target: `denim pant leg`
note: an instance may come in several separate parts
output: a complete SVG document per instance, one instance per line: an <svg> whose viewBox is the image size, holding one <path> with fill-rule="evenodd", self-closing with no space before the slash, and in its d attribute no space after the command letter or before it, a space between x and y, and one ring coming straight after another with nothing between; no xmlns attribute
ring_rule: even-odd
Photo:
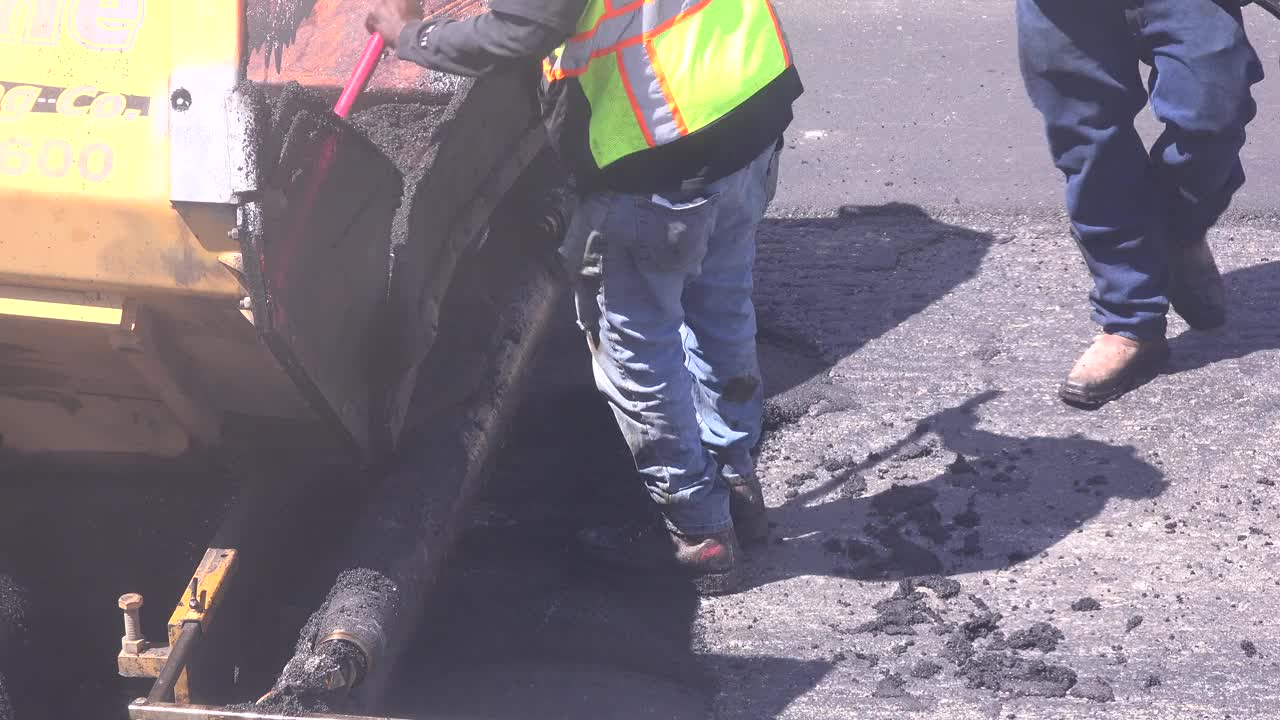
<svg viewBox="0 0 1280 720"><path fill-rule="evenodd" d="M1145 0L1138 12L1143 39L1150 53L1153 70L1150 87L1152 109L1166 128L1151 150L1151 160L1169 207L1168 231L1170 243L1198 242L1229 206L1232 196L1246 181L1239 154L1245 142L1245 128L1258 111L1250 87L1263 79L1263 67L1247 36L1237 0L1221 0L1217 4L1203 0Z"/></svg>
<svg viewBox="0 0 1280 720"><path fill-rule="evenodd" d="M1137 338L1164 337L1167 311L1168 255L1164 235L1150 231L1161 211L1159 194L1147 151L1132 121L1149 99L1139 71L1140 51L1123 4L1108 0L1017 0L1017 11L1020 63L1028 95L1045 120L1048 141L1056 166L1065 174L1067 208L1072 227L1095 283L1091 297L1095 319L1106 332Z"/></svg>
<svg viewBox="0 0 1280 720"><path fill-rule="evenodd" d="M688 368L694 379L694 400L699 416L703 445L711 451L727 481L732 483L755 472L752 450L761 437L763 386L756 349L756 319L752 297L757 228L767 207L775 150L772 146L748 167L712 185L711 191L720 194L717 218L699 274L692 278L684 293L685 325L682 329Z"/></svg>
<svg viewBox="0 0 1280 720"><path fill-rule="evenodd" d="M595 193L582 198L566 238L567 257L582 258L575 294L580 320L588 334L596 384L607 399L649 492L671 529L691 536L719 532L731 526L727 487L719 480L717 464L703 444L693 397L693 379L686 367L681 331L684 321L682 295L689 278L696 274L706 252L718 205L718 197L700 198L673 208L635 194Z"/></svg>

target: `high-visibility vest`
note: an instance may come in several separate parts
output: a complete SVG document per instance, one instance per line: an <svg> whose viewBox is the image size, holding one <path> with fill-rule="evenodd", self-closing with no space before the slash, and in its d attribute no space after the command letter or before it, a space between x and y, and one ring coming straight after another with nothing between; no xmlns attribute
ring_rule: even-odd
<svg viewBox="0 0 1280 720"><path fill-rule="evenodd" d="M783 74L793 61L775 11L768 0L590 0L572 37L544 61L544 78L549 87L562 82L578 82L590 107L589 146L596 165L602 169L623 158L688 136L724 117Z"/></svg>

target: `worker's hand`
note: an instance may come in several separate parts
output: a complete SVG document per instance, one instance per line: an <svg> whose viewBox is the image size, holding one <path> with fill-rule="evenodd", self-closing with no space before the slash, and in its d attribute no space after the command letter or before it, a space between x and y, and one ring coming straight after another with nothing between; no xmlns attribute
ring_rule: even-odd
<svg viewBox="0 0 1280 720"><path fill-rule="evenodd" d="M420 0L376 0L366 20L366 26L369 32L380 34L389 48L396 49L401 32L408 23L423 19L424 15Z"/></svg>

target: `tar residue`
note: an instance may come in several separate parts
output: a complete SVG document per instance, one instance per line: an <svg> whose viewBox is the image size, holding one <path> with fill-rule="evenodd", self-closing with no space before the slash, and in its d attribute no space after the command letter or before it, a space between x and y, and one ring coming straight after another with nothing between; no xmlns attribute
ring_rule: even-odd
<svg viewBox="0 0 1280 720"><path fill-rule="evenodd" d="M314 8L317 0L257 0L247 3L245 10L247 34L250 50L262 49L268 58L268 65L274 65L276 70L280 70L283 50L295 40L298 29Z"/></svg>
<svg viewBox="0 0 1280 720"><path fill-rule="evenodd" d="M1049 664L1042 660L1029 658L1013 653L986 652L976 656L959 668L958 674L964 678L968 687L976 689L980 688L1020 696L1049 697L1064 697L1077 682L1077 674L1066 666Z"/></svg>
<svg viewBox="0 0 1280 720"><path fill-rule="evenodd" d="M362 666L367 659L352 657L359 652L349 643L330 643L318 653L316 645L323 639L320 634L326 630L322 626L342 603L354 595L368 596L385 605L393 601L389 596L395 592L395 586L379 573L361 568L346 570L340 574L324 603L311 617L300 632L294 655L282 672L271 693L262 703L245 708L285 713L336 711L343 694L325 689L324 680L326 675L355 661Z"/></svg>
<svg viewBox="0 0 1280 720"><path fill-rule="evenodd" d="M1018 650L1036 649L1046 653L1056 650L1058 643L1064 639L1064 635L1057 627L1045 622L1036 622L1028 628L1014 632L1008 638L1008 644L1010 648Z"/></svg>
<svg viewBox="0 0 1280 720"><path fill-rule="evenodd" d="M940 616L926 604L924 593L914 590L910 584L904 581L892 597L878 602L873 606L877 614L876 618L858 626L857 631L877 635L916 635L915 626L941 621Z"/></svg>
<svg viewBox="0 0 1280 720"><path fill-rule="evenodd" d="M1078 612L1089 612L1101 610L1101 604L1095 599L1091 597L1084 597L1072 602L1071 609Z"/></svg>
<svg viewBox="0 0 1280 720"><path fill-rule="evenodd" d="M1047 662L1042 656L1057 649L1064 636L1060 629L1048 622L1037 622L1006 637L1001 627L1004 617L976 595L967 596L974 608L961 619L951 620L957 610L946 601L960 594L960 583L950 578L924 577L903 580L892 596L873 605L876 617L857 627L858 632L888 636L917 635L923 626L929 626L933 634L946 636L936 657L915 657L904 671L913 678L926 681L935 678L947 665L969 688L989 690L1002 695L1048 697L1064 697L1077 683L1077 672L1066 666ZM906 697L905 678L891 674L878 684L873 695L877 697ZM1105 693L1094 683L1084 688L1082 697L1101 700ZM921 645L909 642L899 646L901 653L920 652ZM940 602L931 605L927 594L920 591L921 586L933 589Z"/></svg>
<svg viewBox="0 0 1280 720"><path fill-rule="evenodd" d="M397 168L409 178L416 172L422 172L417 168L420 159L429 147L445 114L444 106L416 103L384 103L362 110L351 117L351 123L360 129L396 164Z"/></svg>

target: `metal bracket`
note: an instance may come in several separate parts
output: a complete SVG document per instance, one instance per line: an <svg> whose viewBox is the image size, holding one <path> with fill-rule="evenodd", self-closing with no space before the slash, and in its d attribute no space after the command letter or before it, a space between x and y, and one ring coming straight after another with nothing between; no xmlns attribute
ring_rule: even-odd
<svg viewBox="0 0 1280 720"><path fill-rule="evenodd" d="M176 67L170 79L169 115L170 133L170 199L175 202L236 204L239 194L257 189L257 168L254 147L256 113L249 98L235 91L241 76L236 66Z"/></svg>
<svg viewBox="0 0 1280 720"><path fill-rule="evenodd" d="M158 678L156 690L162 689L160 680L172 675L172 681L165 681L163 690L166 695L171 687L175 702L182 706L190 702L190 686L186 666L198 639L207 632L228 591L238 565L238 551L231 549L208 548L177 604L168 622L168 647L151 648L137 654L122 651L118 657L119 674L126 677Z"/></svg>

